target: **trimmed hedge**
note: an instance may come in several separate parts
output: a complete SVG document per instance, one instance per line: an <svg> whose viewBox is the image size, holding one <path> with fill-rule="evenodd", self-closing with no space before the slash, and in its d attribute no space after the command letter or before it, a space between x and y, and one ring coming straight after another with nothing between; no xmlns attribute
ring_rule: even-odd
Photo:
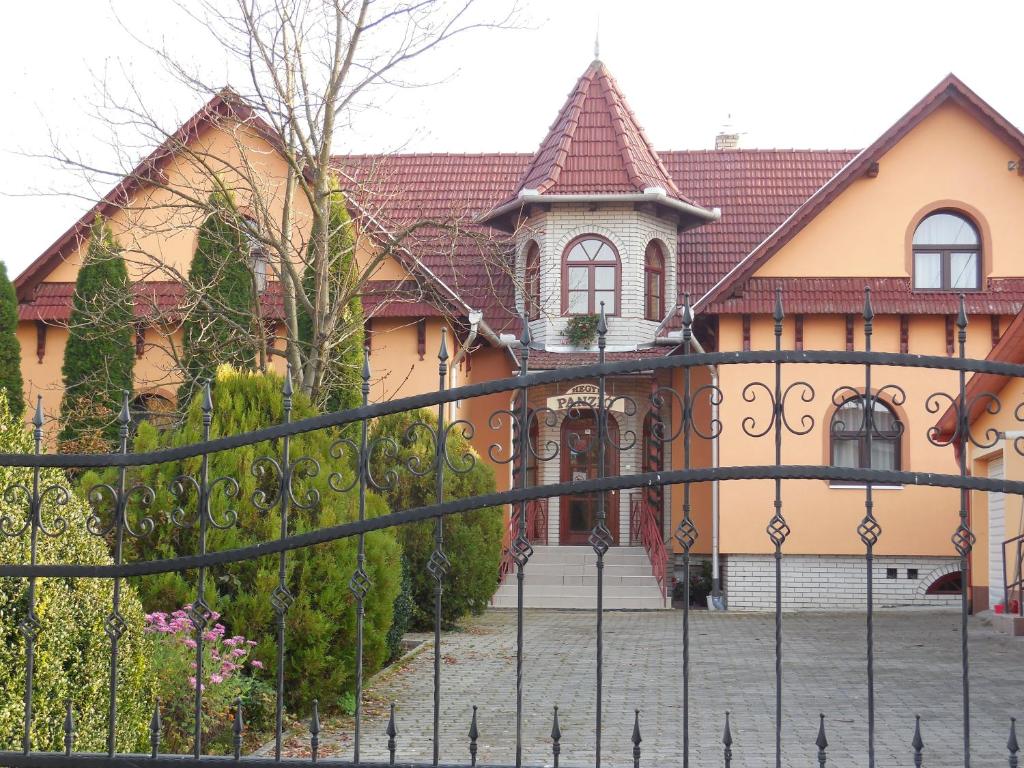
<svg viewBox="0 0 1024 768"><path fill-rule="evenodd" d="M496 590L505 518L500 506L444 517L444 551L452 565L444 583L442 619L445 626L451 627L464 615L482 613ZM416 422L423 422L436 432L437 422L433 412L422 410L395 414L381 418L374 428L374 438L387 437L395 440L399 447L397 459L378 449L371 458L374 476L383 479L388 469L399 466L398 479L389 490L382 492L391 509L395 512L435 503L435 473L418 476L404 468L411 459L423 467L433 461L434 444L422 428L409 431ZM434 548L434 520L400 526L397 532L409 568L413 604L411 622L415 628L431 627L433 622L435 581L426 567ZM444 501L465 498L495 492L494 472L479 456L459 430L454 429L447 440L448 453L457 467L462 456L473 456L473 468L465 474L456 473L446 466L444 472Z"/></svg>
<svg viewBox="0 0 1024 768"><path fill-rule="evenodd" d="M113 582L107 579L44 578L36 581L36 612L41 628L35 644L32 747L36 751L63 750L63 728L66 701L72 702L76 726L76 750L97 752L106 748L110 641L104 631L104 621L112 610ZM143 610L134 589L123 584L119 609L128 628L119 643L117 746L120 751L132 751L145 747L151 704ZM0 578L0 729L0 748L20 751L23 728L23 700L25 684L25 640L17 626L27 616L26 579ZM59 515L67 521L67 530L55 537L39 535L38 563L110 564L106 541L85 530L90 508L80 496L73 493L66 505L58 507L51 492L43 497L42 518L46 527L53 528ZM0 452L31 453L33 441L19 420L12 416L4 398L0 397ZM0 536L0 562L25 563L29 556L29 534L16 538ZM32 487L32 469L0 467L0 490L19 484ZM0 514L18 526L26 520L26 505L18 495L11 501L0 496ZM70 487L63 471L43 468L41 485Z"/></svg>
<svg viewBox="0 0 1024 768"><path fill-rule="evenodd" d="M287 613L286 704L292 712L306 711L314 697L328 710L354 687L355 603L348 584L356 566L357 540L350 538L288 553L287 580L295 601ZM263 673L269 681L276 678L276 617L270 600L278 579L278 560L275 556L209 568L205 599L230 632L257 641L252 653L266 665ZM260 490L272 498L276 492L277 477L253 475L254 460L261 456L280 457L280 445L276 442L249 446L209 456L210 479L227 476L237 479L241 492L231 501L218 490L214 492L210 510L216 520L225 520L230 508L238 512L237 524L225 530L211 529L207 538L209 551L233 549L278 539L280 520L277 504L264 513L252 504L253 494ZM293 535L356 520L359 510L355 491L339 494L328 486L330 474L340 472L343 486L352 478L349 460L330 456L334 435L325 429L292 438L292 459L310 455L321 463L318 475L296 478L295 498L314 491L319 499L308 511L291 506L288 531ZM239 434L282 421L281 377L271 374L242 373L223 365L216 373L212 435ZM372 586L365 600L364 670L369 675L387 660L386 635L392 623L392 606L399 590L400 550L391 531L378 531L366 536L366 567ZM131 544L131 558L151 559L196 553L196 531L174 528L167 516L178 504L168 489L177 475L197 475L201 461L197 458L134 470L133 480L145 482L158 493L153 509L160 511L153 536ZM172 611L196 599L196 573L143 577L138 586L147 610ZM147 451L199 442L202 432L201 396L192 401L180 428L160 434L149 424L140 424L134 450ZM295 393L293 416L296 420L316 414L305 395ZM367 517L383 515L388 510L380 497L368 494ZM194 514L194 493L186 499L184 509Z"/></svg>

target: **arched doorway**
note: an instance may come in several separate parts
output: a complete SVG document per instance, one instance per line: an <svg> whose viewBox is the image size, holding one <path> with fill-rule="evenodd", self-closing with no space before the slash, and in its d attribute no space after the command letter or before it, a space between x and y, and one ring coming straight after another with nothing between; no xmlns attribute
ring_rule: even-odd
<svg viewBox="0 0 1024 768"><path fill-rule="evenodd" d="M576 416L564 418L561 428L561 482L573 482L597 478L599 474L598 457L598 434L596 413L583 413ZM563 545L586 545L597 519L598 503L598 493L574 493L561 496L559 506L560 510L559 543ZM619 472L618 451L612 446L618 443L618 424L612 415L608 414L608 442L605 447L605 476L616 476ZM619 541L619 526L618 491L608 491L605 495L606 524L616 546Z"/></svg>

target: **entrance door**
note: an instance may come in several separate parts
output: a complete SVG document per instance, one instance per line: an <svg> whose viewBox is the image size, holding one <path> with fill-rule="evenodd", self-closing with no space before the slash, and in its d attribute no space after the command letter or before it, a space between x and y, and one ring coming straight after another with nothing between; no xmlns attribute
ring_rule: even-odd
<svg viewBox="0 0 1024 768"><path fill-rule="evenodd" d="M598 478L598 432L596 414L586 413L577 418L565 418L561 428L561 481L568 482ZM598 493L584 494L569 494L560 498L560 527L559 540L561 545L585 545L597 520ZM619 539L618 492L611 491L605 493L606 524L616 546ZM606 444L605 451L606 476L615 476L619 473L618 451ZM609 442L613 444L618 442L618 425L609 413L608 418Z"/></svg>

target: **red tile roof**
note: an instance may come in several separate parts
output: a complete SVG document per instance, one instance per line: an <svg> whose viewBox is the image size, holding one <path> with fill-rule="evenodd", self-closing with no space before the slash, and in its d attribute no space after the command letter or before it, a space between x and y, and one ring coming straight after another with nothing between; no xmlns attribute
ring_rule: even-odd
<svg viewBox="0 0 1024 768"><path fill-rule="evenodd" d="M512 191L512 197L522 189L531 189L543 194L596 194L642 192L649 187L661 187L671 196L688 202L652 147L614 80L602 62L595 60L577 82L530 164Z"/></svg>
<svg viewBox="0 0 1024 768"><path fill-rule="evenodd" d="M968 381L965 390L965 401L968 405L968 423L972 424L994 402L989 398L982 395L989 394L997 396L1011 377L990 373L974 373ZM1002 334L999 340L986 357L988 361L1016 364L1024 364L1024 312L1020 312ZM957 429L957 411L955 406L951 405L936 422L937 438L949 441ZM1004 412L1015 413L1010 419L1015 420L1016 413L1009 409L1017 404L1004 402L1002 405ZM989 436L981 435L978 439L987 440Z"/></svg>
<svg viewBox="0 0 1024 768"><path fill-rule="evenodd" d="M877 314L956 314L959 306L958 294L950 293L913 291L909 278L844 278L789 277L785 278L749 278L738 296L713 301L706 309L713 313L733 314L737 313L770 314L774 306L776 291L781 290L784 310L788 313L827 314L860 314L864 307L864 287L872 288L872 306ZM1016 314L1024 305L1024 278L990 278L987 291L965 293L968 314Z"/></svg>
<svg viewBox="0 0 1024 768"><path fill-rule="evenodd" d="M516 330L514 284L510 276L507 236L475 223L477 216L512 190L532 159L528 154L488 154L421 154L335 158L336 165L348 175L352 195L363 197L393 231L425 219L456 225L466 233L452 244L441 230L432 228L415 232L406 242L421 260L471 306L483 310L487 321L497 331ZM675 175L686 180L699 198L722 204L722 219L680 235L681 258L690 281L681 287L697 299L854 155L854 151L780 150L700 151L662 151L665 166Z"/></svg>
<svg viewBox="0 0 1024 768"><path fill-rule="evenodd" d="M139 163L131 172L66 231L45 251L30 264L13 282L19 302L28 301L37 285L65 258L88 238L90 227L97 216L109 217L123 205L123 201L131 198L135 191L162 175L166 166L180 148L192 141L207 128L225 120L246 124L275 146L279 146L279 138L270 125L230 88L223 88L180 127Z"/></svg>
<svg viewBox="0 0 1024 768"><path fill-rule="evenodd" d="M836 198L855 181L861 177L908 133L930 114L947 102L955 103L965 109L1002 140L1014 147L1020 156L1024 156L1024 135L955 76L951 74L946 77L870 146L858 154L823 186L805 200L778 228L766 233L763 241L746 256L697 303L697 309L731 294L736 287L753 275L760 266L785 245Z"/></svg>
<svg viewBox="0 0 1024 768"><path fill-rule="evenodd" d="M418 288L413 280L400 281L368 281L362 297L365 314L369 317L418 317L443 315L444 311L426 300L427 294ZM43 282L35 288L33 301L18 304L18 320L57 323L66 322L70 317L75 284L68 282ZM135 317L142 320L158 315L165 317L183 303L185 292L182 284L170 281L149 281L132 284ZM261 296L261 313L265 319L280 320L285 318L283 299L279 282L270 282Z"/></svg>

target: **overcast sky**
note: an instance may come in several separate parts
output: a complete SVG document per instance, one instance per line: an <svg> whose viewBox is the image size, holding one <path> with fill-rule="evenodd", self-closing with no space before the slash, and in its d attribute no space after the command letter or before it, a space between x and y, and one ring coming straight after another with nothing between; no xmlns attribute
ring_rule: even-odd
<svg viewBox="0 0 1024 768"><path fill-rule="evenodd" d="M1024 3L989 0L814 2L748 0L524 0L526 27L512 31L481 32L452 44L418 65L417 74L445 81L427 88L398 91L344 135L336 151L534 151L577 78L593 58L594 36L600 24L600 52L657 149L707 148L730 114L745 147L861 148L871 141L951 70L1015 124L1024 126L1021 53L1016 33L1024 27ZM146 40L162 39L179 54L215 72L222 64L217 51L162 13L163 0L50 0L6 4L4 45L0 47L0 99L6 114L0 134L0 225L4 234L2 256L12 276L18 274L89 207L81 198L40 194L51 189L86 190L66 172L17 153L47 151L50 134L102 161L107 150L102 128L84 117L86 103L97 94L96 76L114 70L127 71L137 88L157 99L171 121L201 107L194 94L165 86L150 55L115 20Z"/></svg>

